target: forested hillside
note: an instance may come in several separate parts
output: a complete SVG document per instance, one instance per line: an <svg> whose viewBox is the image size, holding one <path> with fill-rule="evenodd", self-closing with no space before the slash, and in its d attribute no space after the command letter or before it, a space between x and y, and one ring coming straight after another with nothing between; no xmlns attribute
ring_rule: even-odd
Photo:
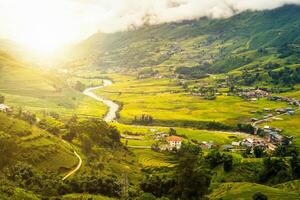
<svg viewBox="0 0 300 200"><path fill-rule="evenodd" d="M273 68L279 68L286 65L291 65L299 60L298 55L300 51L299 47L300 39L300 6L285 6L274 10L260 11L255 12L253 11L244 12L227 19L215 19L203 18L196 20L185 21L151 26L145 25L144 27L126 32L121 32L110 34L99 33L94 35L75 48L74 55L86 56L96 64L104 68L119 68L154 67L166 72L174 70L178 67L194 67L196 72L204 73L220 73L227 72L241 67L250 68L264 67L264 63L275 62L279 64Z"/></svg>

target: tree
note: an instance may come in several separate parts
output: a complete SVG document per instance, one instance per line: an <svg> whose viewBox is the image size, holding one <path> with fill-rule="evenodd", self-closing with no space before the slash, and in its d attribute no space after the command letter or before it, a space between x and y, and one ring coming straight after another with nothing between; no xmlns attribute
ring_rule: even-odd
<svg viewBox="0 0 300 200"><path fill-rule="evenodd" d="M254 154L256 158L259 158L263 157L264 153L264 149L258 146L255 146L254 149Z"/></svg>
<svg viewBox="0 0 300 200"><path fill-rule="evenodd" d="M294 178L297 179L299 179L300 177L300 158L295 152L292 156L292 158L290 162L291 162L292 173Z"/></svg>
<svg viewBox="0 0 300 200"><path fill-rule="evenodd" d="M156 198L153 194L149 193L145 193L141 195L137 200L156 200Z"/></svg>
<svg viewBox="0 0 300 200"><path fill-rule="evenodd" d="M0 96L0 104L4 104L5 100L5 96L1 95Z"/></svg>
<svg viewBox="0 0 300 200"><path fill-rule="evenodd" d="M185 151L180 154L179 163L176 170L176 186L172 190L172 199L192 200L196 200L201 199L204 195L208 193L208 189L210 185L211 179L211 173L205 166L204 161L201 155L198 150L196 152L194 147L187 147L192 145L188 144Z"/></svg>
<svg viewBox="0 0 300 200"><path fill-rule="evenodd" d="M170 128L169 130L169 134L170 136L175 135L176 135L176 130L174 128Z"/></svg>
<svg viewBox="0 0 300 200"><path fill-rule="evenodd" d="M223 167L224 171L228 172L231 171L233 164L233 159L232 155L224 155L223 158L224 156L223 160L224 164L223 162Z"/></svg>
<svg viewBox="0 0 300 200"><path fill-rule="evenodd" d="M274 155L279 157L283 157L287 155L288 150L286 146L284 145L281 145L277 146L277 147L274 152Z"/></svg>
<svg viewBox="0 0 300 200"><path fill-rule="evenodd" d="M81 92L87 87L82 83L83 82L77 81L75 86L74 87L75 89Z"/></svg>
<svg viewBox="0 0 300 200"><path fill-rule="evenodd" d="M281 158L272 158L272 160L270 157L266 158L263 160L264 168L261 173L260 176L260 181L264 183L265 182L267 182L275 184L285 182L291 179L291 174L289 170L289 167L285 160Z"/></svg>
<svg viewBox="0 0 300 200"><path fill-rule="evenodd" d="M85 153L90 153L92 149L93 143L89 137L85 135L84 135L82 136L81 137L82 147Z"/></svg>
<svg viewBox="0 0 300 200"><path fill-rule="evenodd" d="M213 150L207 155L205 159L209 162L210 166L213 169L214 168L223 162L223 158L221 152L220 154L219 150L215 149Z"/></svg>
<svg viewBox="0 0 300 200"><path fill-rule="evenodd" d="M252 197L253 200L268 200L268 197L262 193L261 192L258 192L254 193L254 195Z"/></svg>

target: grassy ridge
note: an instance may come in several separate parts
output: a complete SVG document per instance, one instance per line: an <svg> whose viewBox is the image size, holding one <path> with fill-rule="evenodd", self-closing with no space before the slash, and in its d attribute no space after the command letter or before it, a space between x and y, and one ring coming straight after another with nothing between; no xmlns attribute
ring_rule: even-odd
<svg viewBox="0 0 300 200"><path fill-rule="evenodd" d="M25 122L20 120L9 117L2 113L0 113L0 130L16 138L19 146L21 150L18 155L16 161L24 161L42 170L49 170L55 172L59 172L63 173L75 166L78 162L78 160L74 154L72 149L60 139L54 136L49 133L34 126L31 126Z"/></svg>
<svg viewBox="0 0 300 200"><path fill-rule="evenodd" d="M257 192L261 192L268 196L268 199L272 200L283 199L281 200L297 199L299 198L299 194L295 192L289 192L285 190L280 189L267 186L253 183L247 183L241 182L243 183L225 183L218 186L209 196L210 199L219 199L221 198L225 200L237 199L238 200L251 200L254 193Z"/></svg>

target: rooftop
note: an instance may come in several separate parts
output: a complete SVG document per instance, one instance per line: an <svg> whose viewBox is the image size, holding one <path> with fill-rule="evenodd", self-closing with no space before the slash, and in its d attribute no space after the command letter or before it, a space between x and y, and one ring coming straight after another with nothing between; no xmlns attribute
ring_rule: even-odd
<svg viewBox="0 0 300 200"><path fill-rule="evenodd" d="M166 140L172 142L180 142L184 139L182 137L176 136L170 136L169 138L168 136Z"/></svg>

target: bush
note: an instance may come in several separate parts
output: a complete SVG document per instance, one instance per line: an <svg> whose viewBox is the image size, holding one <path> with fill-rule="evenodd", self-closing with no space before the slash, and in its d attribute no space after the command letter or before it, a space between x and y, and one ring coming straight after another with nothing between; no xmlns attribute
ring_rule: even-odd
<svg viewBox="0 0 300 200"><path fill-rule="evenodd" d="M223 161L224 159L223 168L226 173L227 172L231 171L233 166L233 159L232 155L224 155L223 158L224 156Z"/></svg>
<svg viewBox="0 0 300 200"><path fill-rule="evenodd" d="M254 193L254 194L252 198L254 200L268 200L268 197L262 193L261 192L258 192Z"/></svg>

